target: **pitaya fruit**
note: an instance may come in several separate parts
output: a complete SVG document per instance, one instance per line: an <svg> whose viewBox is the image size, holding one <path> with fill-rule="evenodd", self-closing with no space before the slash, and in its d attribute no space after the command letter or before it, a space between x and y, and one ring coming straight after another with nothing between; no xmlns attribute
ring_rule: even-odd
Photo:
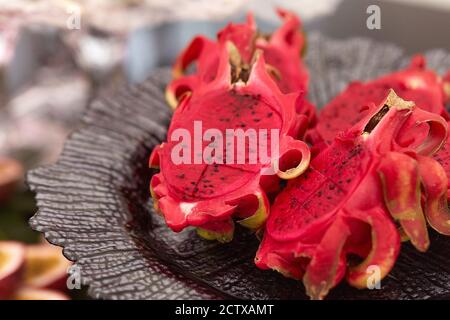
<svg viewBox="0 0 450 320"><path fill-rule="evenodd" d="M418 250L425 251L430 246L425 217L437 231L447 234L450 230L450 217L447 206L435 199L444 200L442 193L446 190L447 180L441 166L430 157L440 148L447 138L447 123L442 117L415 107L413 103L402 100L391 90L388 96L378 106L372 105L369 114L350 129L338 135L330 145L313 159L307 171L299 178L289 181L288 186L277 197L271 209L271 214L266 224L266 230L255 259L256 266L263 269L274 269L289 277L303 280L307 294L314 299L322 299L345 276L350 285L359 288L366 288L370 274L368 266L377 266L382 279L391 270L399 252L401 235L396 225L398 223L404 233ZM428 134L409 141L402 138L399 144L399 134L406 132L414 133L426 123L431 129Z"/></svg>
<svg viewBox="0 0 450 320"><path fill-rule="evenodd" d="M166 99L172 108L176 108L180 99L184 93L193 91L201 83L212 81L216 75L221 48L227 41L231 41L237 48L243 61L241 67L243 72L248 72L255 50L261 49L264 53L267 69L273 77L283 93L306 91L308 83L308 73L300 55L304 45L304 36L300 29L301 23L297 16L290 12L278 8L277 12L284 21L283 25L271 35L264 36L258 32L252 13L248 14L246 23L238 24L231 23L218 33L217 43L203 36L197 36L179 56L176 61L173 68L173 80L166 88ZM189 68L196 63L196 70L190 74L186 74ZM314 113L314 107L309 104L309 112Z"/></svg>
<svg viewBox="0 0 450 320"><path fill-rule="evenodd" d="M301 114L303 99L300 93L283 94L267 72L264 57L258 49L255 53L252 65L248 71L242 68L243 61L237 49L230 41L221 52L217 74L212 81L202 81L191 94L185 95L174 113L168 133L168 141L156 148L150 158L150 167L160 166L160 172L152 177L150 186L155 205L163 215L169 227L176 231L180 231L188 226L196 226L199 234L205 238L226 242L232 239L234 226L233 218L237 219L240 224L254 230L262 227L269 213L269 205L266 194L274 187L276 178L290 179L298 176L306 170L310 157L309 148L304 142L294 139L298 136L306 116ZM259 137L256 145L246 139L243 149L228 141L217 141L218 137L229 135L228 129L248 132L253 130ZM177 140L179 129L187 131L194 136L191 153L191 142ZM265 162L256 149L266 149L268 158ZM200 140L194 139L200 123L202 129ZM174 154L189 158L188 161L180 161L174 158ZM275 143L280 152L274 152L268 147ZM242 156L241 161L229 161L229 156L238 159ZM195 149L196 143L201 152Z"/></svg>
<svg viewBox="0 0 450 320"><path fill-rule="evenodd" d="M450 177L450 142L448 138L444 146L432 157L436 160L441 164L444 169L446 173L447 177Z"/></svg>
<svg viewBox="0 0 450 320"><path fill-rule="evenodd" d="M317 124L314 129L308 132L308 139L311 143L316 144L323 142L327 144L331 143L337 133L351 127L368 114L369 110L367 107L371 102L377 105L384 99L388 91L392 88L402 98L406 100L413 101L421 109L441 115L446 119L450 119L448 114L445 109L445 102L450 96L445 93L445 89L448 85L447 81L443 81L435 72L426 69L426 64L423 56L417 55L412 60L410 65L407 69L386 75L378 79L366 83L358 82L353 82L340 94L336 97L322 109L319 115Z"/></svg>

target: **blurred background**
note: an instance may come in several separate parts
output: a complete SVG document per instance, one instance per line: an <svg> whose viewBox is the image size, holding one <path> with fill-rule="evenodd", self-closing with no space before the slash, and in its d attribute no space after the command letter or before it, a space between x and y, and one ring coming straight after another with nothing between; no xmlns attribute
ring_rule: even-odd
<svg viewBox="0 0 450 320"><path fill-rule="evenodd" d="M271 30L279 22L272 8L279 6L295 11L302 19L306 32L319 32L334 38L361 36L394 43L402 47L410 54L434 48L450 49L450 42L446 31L450 30L450 0L268 0L164 0L0 0L0 244L5 241L16 241L23 243L30 261L25 272L31 276L23 280L23 286L29 286L33 277L44 277L56 264L50 260L56 255L63 256L58 248L52 247L54 254L35 254L31 252L50 252L42 236L28 227L27 221L36 210L33 194L27 190L24 178L26 171L37 166L49 164L56 160L67 135L76 128L80 116L91 100L100 94L107 94L125 83L135 83L145 80L155 68L170 65L178 53L194 35L201 33L211 37L230 20L241 21L248 10L254 11L263 30ZM366 25L368 5L377 4L381 10L381 30L369 30ZM87 299L84 289L67 291L68 298ZM0 275L2 261L0 248Z"/></svg>

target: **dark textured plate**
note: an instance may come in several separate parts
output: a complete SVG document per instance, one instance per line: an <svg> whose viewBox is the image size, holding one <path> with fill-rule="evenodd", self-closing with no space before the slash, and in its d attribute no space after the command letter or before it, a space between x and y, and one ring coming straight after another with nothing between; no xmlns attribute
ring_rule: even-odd
<svg viewBox="0 0 450 320"><path fill-rule="evenodd" d="M83 283L90 286L90 294L96 298L123 299L199 299L203 298L284 299L306 299L301 283L283 277L274 272L257 270L252 261L258 244L254 236L240 229L232 243L224 245L199 239L191 229L177 235L167 229L159 217L153 213L148 191L150 172L147 168L147 158L153 147L165 138L166 128L170 119L170 112L163 99L164 84L169 80L169 71L161 68L142 84L124 88L112 96L105 96L93 102L84 116L81 128L71 135L58 162L51 166L34 170L28 174L29 185L36 193L39 210L30 222L34 229L44 233L50 242L64 247L64 254L80 268ZM308 63L312 78L310 98L320 107L353 79L368 79L406 65L409 60L398 47L362 39L334 41L313 34L309 40ZM450 298L450 239L433 233L430 250L424 255L405 244L394 269L382 283L382 290L356 290L344 284L338 286L328 297L334 299L405 299ZM450 56L445 52L438 50L426 53L430 66L441 73L450 67Z"/></svg>

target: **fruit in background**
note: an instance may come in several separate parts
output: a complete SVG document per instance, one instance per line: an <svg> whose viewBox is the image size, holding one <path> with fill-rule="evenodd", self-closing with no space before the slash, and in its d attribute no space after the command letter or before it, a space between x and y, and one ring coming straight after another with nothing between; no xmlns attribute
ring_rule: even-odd
<svg viewBox="0 0 450 320"><path fill-rule="evenodd" d="M42 289L30 288L24 287L17 290L13 296L13 300L71 300L68 296L63 293L54 290Z"/></svg>
<svg viewBox="0 0 450 320"><path fill-rule="evenodd" d="M15 189L18 183L22 179L23 173L23 168L21 164L17 161L9 158L0 157L0 203L7 200L11 196Z"/></svg>
<svg viewBox="0 0 450 320"><path fill-rule="evenodd" d="M367 268L372 265L379 266L381 278L385 277L393 266L400 249L400 234L396 224L400 224L402 232L419 251L427 251L429 240L425 217L433 228L444 234L450 234L450 215L447 207L435 206L442 200L446 201L447 179L440 166L432 157L447 139L447 123L442 117L415 107L413 103L402 100L391 90L389 95L379 106L371 105L365 118L348 130L337 135L332 144L313 159L308 170L300 177L289 182L287 187L276 199L266 226L266 231L255 259L256 265L263 269L274 269L289 277L303 280L308 295L314 299L322 299L344 276L353 287L366 288L368 277L372 274L367 272ZM416 132L424 125L430 128L425 135ZM359 259L352 260L355 255Z"/></svg>
<svg viewBox="0 0 450 320"><path fill-rule="evenodd" d="M168 141L155 148L150 158L150 167L160 167L160 172L152 177L150 187L156 208L162 213L169 227L178 232L188 226L198 227L198 234L207 239L214 239L224 242L231 241L234 228L233 217L242 225L256 231L262 227L268 215L269 207L266 192L273 191L273 187L278 185L278 177L282 179L290 179L298 176L308 167L310 155L308 147L304 142L295 139L304 128L307 118L301 111L304 103L301 94L283 94L267 72L264 58L260 51L255 52L249 71L242 67L243 61L237 49L230 41L221 52L221 56L216 78L210 82L202 82L190 95L185 95L174 113L168 133ZM244 139L245 146L240 149L236 143L228 144L227 133L229 129L242 131L252 129L255 133L255 149L248 139ZM192 142L173 138L180 129L188 132L190 137L194 137ZM198 141L196 135L196 123L202 123L200 140L209 130L212 137ZM188 156L187 161L181 162L173 160L173 154ZM272 141L280 141L275 147L280 151L278 155L272 153ZM266 162L261 157L261 149L264 144L266 149L262 156L267 156ZM199 142L200 150L196 151L195 144ZM277 140L272 135L272 128L275 132ZM223 141L216 141L223 136ZM243 162L237 161L242 156ZM261 137L264 129L266 135ZM194 160L200 156L199 162ZM233 130L233 142L235 137Z"/></svg>
<svg viewBox="0 0 450 320"><path fill-rule="evenodd" d="M166 97L169 104L172 108L176 108L182 96L188 92L192 92L202 83L212 81L217 73L221 49L228 42L232 42L238 50L243 62L240 67L246 72L250 71L251 61L255 51L259 49L263 51L267 69L283 93L288 93L302 91L307 92L309 75L301 57L301 52L304 46L304 36L301 30L301 23L298 17L291 12L280 9L276 11L283 20L283 25L270 35L262 35L258 30L252 14L249 14L245 23L237 24L230 23L218 33L217 42L211 40L203 36L197 36L178 57L173 68L173 81L167 86ZM309 103L309 112L312 119L315 115L315 108ZM196 65L195 70L188 74L188 70Z"/></svg>
<svg viewBox="0 0 450 320"><path fill-rule="evenodd" d="M442 79L433 71L426 69L426 63L423 56L418 55L413 58L409 67L403 70L386 75L374 80L364 83L357 81L350 84L347 88L324 107L321 111L319 115L316 127L308 133L308 140L314 144L317 144L323 141L327 144L332 142L336 134L349 128L354 125L368 114L369 110L367 107L371 102L377 105L383 100L389 90L392 89L402 98L406 100L412 101L421 109L441 115L446 119L450 119L448 114L445 109L445 103L450 96L450 91L446 92L445 88L448 87L448 82Z"/></svg>
<svg viewBox="0 0 450 320"><path fill-rule="evenodd" d="M1 241L0 244L0 299L5 299L9 297L13 294L20 284L22 276L25 259L25 246L19 242L9 241Z"/></svg>
<svg viewBox="0 0 450 320"><path fill-rule="evenodd" d="M48 244L42 244L30 245L26 247L25 258L24 285L33 288L41 288L61 290L67 290L66 282L68 275L68 269L71 265L71 262L62 255L62 248Z"/></svg>

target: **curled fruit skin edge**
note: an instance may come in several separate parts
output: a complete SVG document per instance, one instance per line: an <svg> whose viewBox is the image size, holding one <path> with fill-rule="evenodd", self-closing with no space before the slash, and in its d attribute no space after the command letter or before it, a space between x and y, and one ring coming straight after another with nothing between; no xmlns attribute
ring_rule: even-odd
<svg viewBox="0 0 450 320"><path fill-rule="evenodd" d="M298 112L304 102L303 93L282 93L277 84L267 71L265 58L261 50L255 50L250 69L246 69L244 60L236 46L229 40L220 50L220 57L217 74L212 81L205 81L198 85L196 89L184 96L174 113L168 133L169 140L155 148L149 160L149 166L154 168L159 167L159 172L153 176L150 185L150 192L154 200L154 206L163 216L168 226L177 233L189 226L197 227L197 234L206 239L227 242L232 241L235 219L240 225L255 231L263 227L271 208L266 194L282 180L292 179L299 176L307 169L310 159L310 152L307 144L298 139L305 126L299 126L299 119L304 122L308 119ZM205 132L210 129L216 130L224 136L229 128L251 129L257 132L277 130L278 152L274 153L268 149L269 161L243 164L231 163L174 163L172 155L179 146L179 141L170 141L171 135L179 129L194 133L197 123L202 123L202 128ZM243 152L250 156L252 151L249 144ZM238 157L239 151L236 146L231 152ZM276 141L272 136L269 141ZM230 152L225 148L225 153Z"/></svg>
<svg viewBox="0 0 450 320"><path fill-rule="evenodd" d="M348 130L336 136L333 142L312 160L309 167L302 176L289 181L288 186L277 196L266 225L266 230L255 259L256 265L262 269L273 269L303 281L308 295L313 299L322 299L344 278L351 285L357 288L366 288L368 279L367 267L374 265L379 267L381 279L385 277L393 267L400 250L401 233L405 234L418 251L427 251L429 244L427 222L441 233L448 234L449 228L446 224L450 216L445 202L448 181L441 166L431 157L440 149L447 138L447 123L441 116L420 109L411 102L402 100L392 89L380 104L371 108L369 114ZM425 123L432 129L425 135L414 132ZM398 144L398 137L407 133L413 135L418 139L403 140ZM362 261L356 264L347 257L357 255ZM397 229L396 222L401 226L401 232Z"/></svg>

